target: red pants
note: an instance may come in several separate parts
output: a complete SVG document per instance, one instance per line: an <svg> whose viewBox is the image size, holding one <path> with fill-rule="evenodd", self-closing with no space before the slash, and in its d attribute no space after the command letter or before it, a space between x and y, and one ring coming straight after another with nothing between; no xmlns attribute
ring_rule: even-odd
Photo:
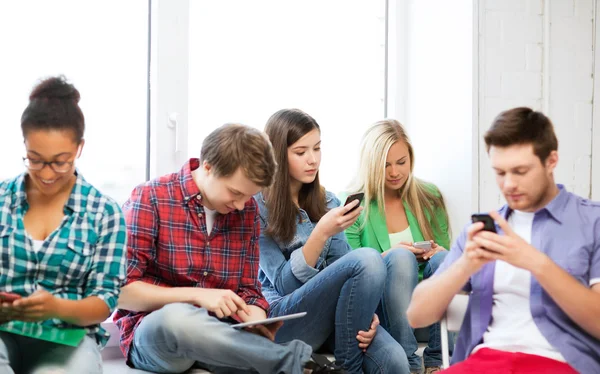
<svg viewBox="0 0 600 374"><path fill-rule="evenodd" d="M445 374L479 373L492 374L520 373L543 374L577 374L577 371L567 364L559 361L540 356L521 353L506 352L487 348L482 348L467 358L466 360L456 364L447 369L442 371Z"/></svg>

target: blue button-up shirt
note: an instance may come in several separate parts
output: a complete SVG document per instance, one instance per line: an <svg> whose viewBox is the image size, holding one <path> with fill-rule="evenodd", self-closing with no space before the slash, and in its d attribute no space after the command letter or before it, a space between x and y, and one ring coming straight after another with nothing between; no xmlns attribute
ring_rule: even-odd
<svg viewBox="0 0 600 374"><path fill-rule="evenodd" d="M531 245L547 255L558 265L587 287L600 280L600 204L580 197L566 191L562 185L558 185L559 193L549 204L535 213L532 229ZM530 308L534 322L544 336L563 356L569 364L581 373L600 373L600 341L588 333L567 316L533 276L531 280ZM467 358L475 346L482 342L483 336L491 321L493 301L493 287L495 268L495 261L485 265L471 277L465 288L470 294L467 312L455 346L452 362L459 362ZM465 227L443 263L435 274L441 274L462 255L467 236ZM498 212L507 218L511 211L505 204ZM497 225L496 230L502 235L502 230Z"/></svg>
<svg viewBox="0 0 600 374"><path fill-rule="evenodd" d="M302 248L311 234L317 223L310 220L305 210L299 209L295 235L291 241L286 243L274 240L271 236L266 234L269 214L262 193L255 195L260 211L261 226L260 245L260 262L259 279L262 284L262 292L271 306L275 305L286 295L293 292L316 275L321 270L352 250L347 241L343 231L327 239L323 250L314 268L307 264L303 254ZM332 192L326 192L326 199L327 209L332 209L341 205L339 200Z"/></svg>
<svg viewBox="0 0 600 374"><path fill-rule="evenodd" d="M111 312L115 309L121 285L125 278L126 246L126 229L124 217L117 203L102 194L77 173L76 181L69 198L64 208L64 218L60 226L45 239L40 251L35 251L32 239L26 232L23 219L29 208L26 192L26 174L0 183L0 291L13 292L25 297L42 288L61 299L80 300L94 295L104 301ZM100 325L86 326L89 335L93 335L102 346L108 341L109 335ZM57 319L39 322L45 326L70 328L74 326ZM15 323L7 322L8 327Z"/></svg>

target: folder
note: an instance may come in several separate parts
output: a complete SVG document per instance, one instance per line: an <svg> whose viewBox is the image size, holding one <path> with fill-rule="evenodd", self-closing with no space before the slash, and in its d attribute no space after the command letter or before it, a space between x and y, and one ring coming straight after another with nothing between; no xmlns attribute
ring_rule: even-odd
<svg viewBox="0 0 600 374"><path fill-rule="evenodd" d="M70 346L77 347L83 339L88 333L86 329L78 328L63 328L53 327L36 323L17 321L11 321L0 326L0 331L46 341Z"/></svg>

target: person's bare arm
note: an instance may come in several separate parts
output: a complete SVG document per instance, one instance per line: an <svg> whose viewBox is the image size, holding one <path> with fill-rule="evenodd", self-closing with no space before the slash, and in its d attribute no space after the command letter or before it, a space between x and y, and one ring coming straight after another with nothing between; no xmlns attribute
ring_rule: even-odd
<svg viewBox="0 0 600 374"><path fill-rule="evenodd" d="M414 292L407 313L408 322L414 328L426 327L440 320L443 316L454 296L461 291L470 278L471 274L462 257L441 274L434 276L419 283Z"/></svg>
<svg viewBox="0 0 600 374"><path fill-rule="evenodd" d="M472 275L479 271L484 264L491 261L480 258L481 249L473 240L473 236L483 228L483 224L479 222L472 225L468 228L463 249L459 241L447 256L455 256L455 261L444 271L420 283L414 291L407 313L408 322L414 328L427 326L440 320L443 316L454 296L464 288Z"/></svg>
<svg viewBox="0 0 600 374"><path fill-rule="evenodd" d="M141 281L135 281L123 287L119 298L118 307L122 309L139 312L150 312L159 309L168 304L177 302L188 303L193 303L193 297L194 293L193 288L178 287L173 288L154 285Z"/></svg>
<svg viewBox="0 0 600 374"><path fill-rule="evenodd" d="M576 279L546 256L546 257L532 273L544 289L568 316L583 329L596 338L600 340L600 324L598 320L600 313L600 284L596 284L589 288L577 281Z"/></svg>
<svg viewBox="0 0 600 374"><path fill-rule="evenodd" d="M13 320L19 320L27 322L36 322L56 318L72 324L84 327L101 323L110 315L110 310L105 301L96 296L87 297L81 300L71 300L59 298L44 290L40 290L29 296L19 299L3 308L3 313L0 313L0 320L4 321Z"/></svg>
<svg viewBox="0 0 600 374"><path fill-rule="evenodd" d="M168 304L177 302L193 304L206 309L214 313L219 318L227 317L235 313L239 310L247 310L248 306L237 294L230 290L201 288L181 287L168 288L150 284L140 281L135 281L122 288L118 307L126 310L142 312L150 312L159 309Z"/></svg>
<svg viewBox="0 0 600 374"><path fill-rule="evenodd" d="M110 315L110 311L106 303L101 299L95 296L91 296L80 300L76 300L60 299L60 305L57 311L57 318L72 324L80 326L88 326L98 324L107 319Z"/></svg>

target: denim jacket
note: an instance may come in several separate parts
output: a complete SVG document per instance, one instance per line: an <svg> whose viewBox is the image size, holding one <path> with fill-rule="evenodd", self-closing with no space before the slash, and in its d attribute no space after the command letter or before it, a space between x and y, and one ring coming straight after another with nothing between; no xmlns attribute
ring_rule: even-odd
<svg viewBox="0 0 600 374"><path fill-rule="evenodd" d="M284 296L291 293L313 278L316 274L351 250L343 231L331 237L327 240L315 267L307 265L302 249L317 223L310 220L307 214L303 209L299 209L295 235L291 241L284 243L274 239L265 233L268 226L268 211L262 193L258 193L255 197L259 207L261 224L260 245L260 258L259 279L262 284L262 291L270 305L274 305ZM338 207L341 202L332 192L326 191L326 205L328 210Z"/></svg>

